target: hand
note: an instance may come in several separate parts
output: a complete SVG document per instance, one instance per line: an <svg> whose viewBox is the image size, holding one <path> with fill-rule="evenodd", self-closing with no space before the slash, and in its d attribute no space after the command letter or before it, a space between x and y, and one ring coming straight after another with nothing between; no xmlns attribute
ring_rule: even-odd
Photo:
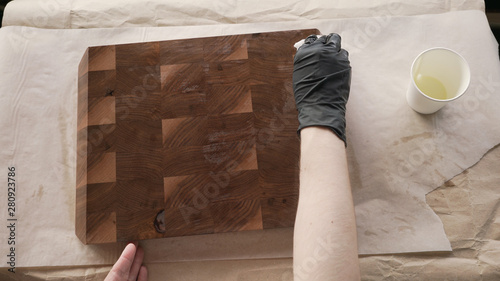
<svg viewBox="0 0 500 281"><path fill-rule="evenodd" d="M345 115L346 105L349 95L350 87L351 69L347 51L341 48L341 38L338 34L332 33L327 36L323 36L319 38L315 35L311 35L305 39L305 43L298 49L294 59L293 84L295 100L298 111L299 126L298 131L299 135L302 128L312 126L322 126L330 128L338 137L346 143L345 131Z"/></svg>
<svg viewBox="0 0 500 281"><path fill-rule="evenodd" d="M129 243L125 248L117 261L105 279L105 281L147 281L147 271L146 267L142 265L142 261L144 256L144 251L135 244Z"/></svg>

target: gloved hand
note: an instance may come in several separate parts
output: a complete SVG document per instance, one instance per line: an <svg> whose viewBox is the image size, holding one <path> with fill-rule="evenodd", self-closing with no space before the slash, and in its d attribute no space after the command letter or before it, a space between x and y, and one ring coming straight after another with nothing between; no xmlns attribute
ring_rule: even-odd
<svg viewBox="0 0 500 281"><path fill-rule="evenodd" d="M315 35L311 35L305 39L305 43L297 51L294 60L293 83L294 94L298 113L299 124L298 133L300 137L300 129L310 126L324 126L329 128L341 139L346 143L345 130L346 124L345 117L346 105L349 96L350 88L351 69L347 51L341 48L341 38L338 34L333 33L319 38Z"/></svg>

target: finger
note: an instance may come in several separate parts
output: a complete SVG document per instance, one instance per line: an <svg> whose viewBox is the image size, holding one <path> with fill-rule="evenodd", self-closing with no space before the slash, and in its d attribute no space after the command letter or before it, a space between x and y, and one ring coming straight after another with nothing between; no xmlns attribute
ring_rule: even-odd
<svg viewBox="0 0 500 281"><path fill-rule="evenodd" d="M320 43L324 44L328 41L326 41L326 37L327 36L323 35L319 37L318 40Z"/></svg>
<svg viewBox="0 0 500 281"><path fill-rule="evenodd" d="M317 35L312 34L314 35L309 35L305 40L304 44L309 44L313 43L318 39Z"/></svg>
<svg viewBox="0 0 500 281"><path fill-rule="evenodd" d="M133 263L135 254L136 254L136 248L134 244L130 243L125 247L125 248L117 261L112 268L110 272L110 274L122 279L128 278L129 273Z"/></svg>
<svg viewBox="0 0 500 281"><path fill-rule="evenodd" d="M339 53L340 54L340 58L339 59L348 63L349 64L350 64L349 59L349 55L348 51L344 50L346 49L341 49Z"/></svg>
<svg viewBox="0 0 500 281"><path fill-rule="evenodd" d="M144 252L142 248L138 247L134 258L133 263L130 269L130 273L128 277L128 280L130 281L134 281L136 280L140 270L144 256Z"/></svg>
<svg viewBox="0 0 500 281"><path fill-rule="evenodd" d="M326 44L334 46L334 47L337 52L340 51L341 47L341 39L340 35L339 35L335 33L330 33L326 38Z"/></svg>
<svg viewBox="0 0 500 281"><path fill-rule="evenodd" d="M141 266L138 277L137 281L147 281L148 275L147 268L145 266Z"/></svg>

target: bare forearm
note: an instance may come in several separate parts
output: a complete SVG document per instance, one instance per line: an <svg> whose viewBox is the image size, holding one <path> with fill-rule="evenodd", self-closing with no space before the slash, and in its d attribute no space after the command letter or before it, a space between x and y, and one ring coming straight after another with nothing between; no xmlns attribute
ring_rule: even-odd
<svg viewBox="0 0 500 281"><path fill-rule="evenodd" d="M331 130L323 127L308 127L301 130L301 156L300 193L294 237L294 275L296 281L301 280L359 280L359 270L357 250L357 238L353 203L349 179L344 142L339 139Z"/></svg>

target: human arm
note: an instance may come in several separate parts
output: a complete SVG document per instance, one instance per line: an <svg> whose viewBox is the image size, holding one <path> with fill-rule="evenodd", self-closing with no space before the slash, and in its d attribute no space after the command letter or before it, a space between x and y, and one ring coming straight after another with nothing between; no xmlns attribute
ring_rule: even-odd
<svg viewBox="0 0 500 281"><path fill-rule="evenodd" d="M349 179L344 142L328 129L324 127L308 127L301 130L300 195L294 233L294 271L295 281L316 280L326 281L333 280L360 280L359 272L356 228L354 210Z"/></svg>
<svg viewBox="0 0 500 281"><path fill-rule="evenodd" d="M298 50L294 63L294 92L299 114L299 132L301 140L300 181L300 193L294 233L294 281L315 280L360 280L355 218L345 150L345 109L350 89L350 65L347 52L340 47L340 35L331 34L319 39L314 36L308 37L303 48Z"/></svg>

